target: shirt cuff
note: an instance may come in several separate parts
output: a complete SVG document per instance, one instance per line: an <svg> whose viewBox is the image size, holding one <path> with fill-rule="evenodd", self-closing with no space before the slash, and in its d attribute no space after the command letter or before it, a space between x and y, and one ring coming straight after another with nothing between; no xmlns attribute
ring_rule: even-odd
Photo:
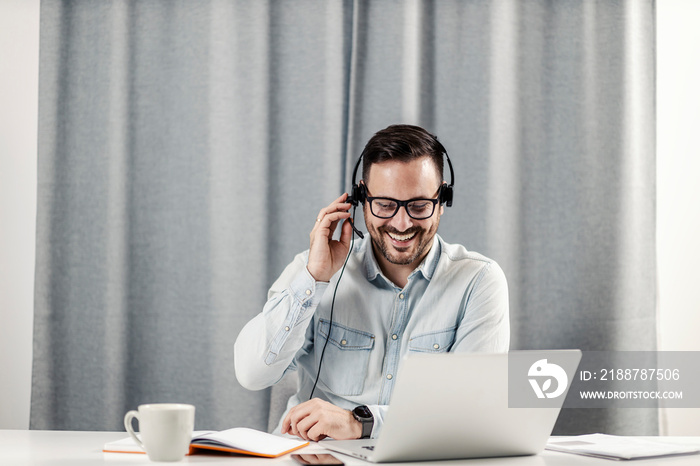
<svg viewBox="0 0 700 466"><path fill-rule="evenodd" d="M313 307L314 308L318 305L329 284L328 282L317 282L309 272L305 266L294 280L290 283L289 288L293 297L305 308Z"/></svg>

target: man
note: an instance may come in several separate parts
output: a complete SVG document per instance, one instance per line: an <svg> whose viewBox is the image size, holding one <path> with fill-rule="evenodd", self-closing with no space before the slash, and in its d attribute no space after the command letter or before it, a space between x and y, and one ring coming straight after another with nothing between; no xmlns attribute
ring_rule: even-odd
<svg viewBox="0 0 700 466"><path fill-rule="evenodd" d="M401 358L413 352L507 352L510 334L507 282L497 263L462 246L447 244L436 234L443 209L441 192L449 187L443 180L443 148L436 137L419 127L396 124L376 133L362 152L363 180L359 182L368 237L354 243L348 194L342 195L320 211L310 235L310 248L296 257L272 286L264 310L244 327L237 339L234 350L237 379L244 387L255 390L274 385L289 370L299 371L299 390L290 400L279 430L310 440L376 437L386 414ZM342 224L339 240L333 240L333 232Z"/></svg>

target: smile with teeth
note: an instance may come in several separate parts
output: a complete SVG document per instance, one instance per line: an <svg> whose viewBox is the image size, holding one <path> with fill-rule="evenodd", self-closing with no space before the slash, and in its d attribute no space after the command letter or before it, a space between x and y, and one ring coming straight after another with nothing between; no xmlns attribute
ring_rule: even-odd
<svg viewBox="0 0 700 466"><path fill-rule="evenodd" d="M416 232L415 231L407 234L400 234L388 232L387 233L390 237L396 241L401 242L406 242L410 240L415 236Z"/></svg>

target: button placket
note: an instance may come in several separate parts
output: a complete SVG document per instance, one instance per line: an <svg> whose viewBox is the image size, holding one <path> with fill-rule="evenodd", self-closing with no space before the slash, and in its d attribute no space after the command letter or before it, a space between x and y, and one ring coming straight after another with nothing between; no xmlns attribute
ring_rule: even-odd
<svg viewBox="0 0 700 466"><path fill-rule="evenodd" d="M393 387L394 378L400 359L400 336L406 324L408 300L406 290L402 290L396 289L395 300L395 307L396 317L394 323L387 336L385 361L384 368L384 382L381 389L380 395L380 399L387 403Z"/></svg>

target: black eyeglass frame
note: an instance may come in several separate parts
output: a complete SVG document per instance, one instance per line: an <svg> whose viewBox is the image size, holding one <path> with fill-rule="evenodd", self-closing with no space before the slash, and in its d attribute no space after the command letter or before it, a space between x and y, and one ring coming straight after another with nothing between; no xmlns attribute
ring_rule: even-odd
<svg viewBox="0 0 700 466"><path fill-rule="evenodd" d="M383 197L370 197L368 191L365 197L366 202L369 204L370 212L376 217L382 219L389 219L394 217L400 209L403 206L409 216L410 217L416 220L425 220L432 217L434 215L436 206L440 200L440 194L443 188L444 184L440 186L440 187L436 198L415 198L407 200L398 200L393 198ZM433 207L429 216L422 217L414 217L408 208L408 203L417 202L419 201L424 201L432 203ZM372 202L378 199L390 201L396 203L396 207L393 213L389 216L380 216L375 213L372 207Z"/></svg>

